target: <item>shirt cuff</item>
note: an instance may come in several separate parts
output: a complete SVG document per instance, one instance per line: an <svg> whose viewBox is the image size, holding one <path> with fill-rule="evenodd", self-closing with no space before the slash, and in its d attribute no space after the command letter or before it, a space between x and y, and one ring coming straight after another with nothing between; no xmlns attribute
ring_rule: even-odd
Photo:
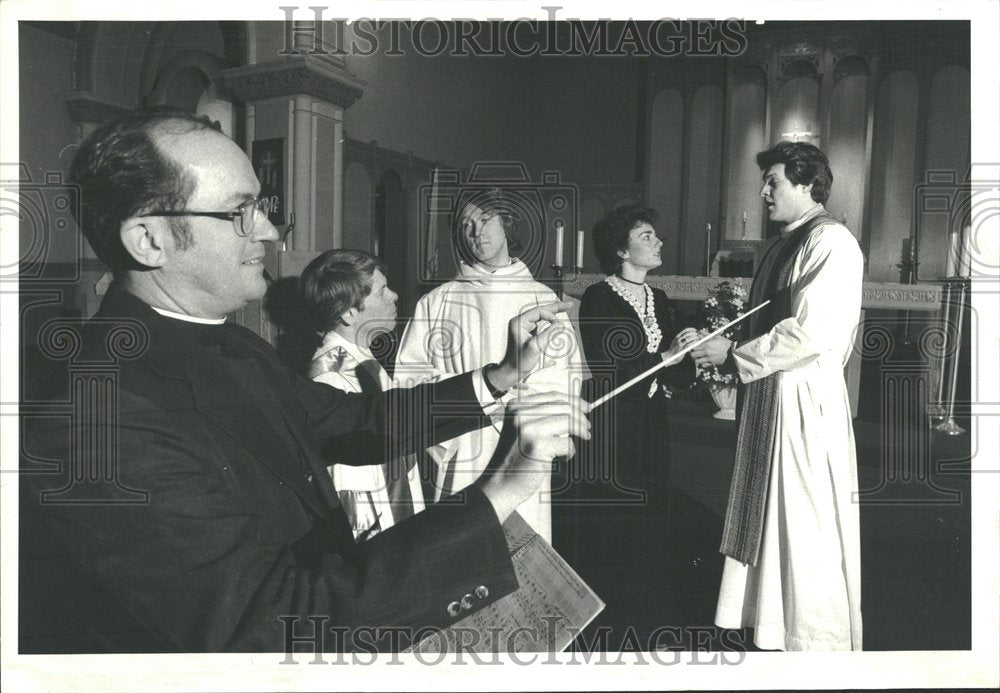
<svg viewBox="0 0 1000 693"><path fill-rule="evenodd" d="M494 418L498 415L502 415L503 407L502 401L493 397L483 375L483 368L479 368L474 371L472 377L473 386L478 400L484 412Z"/></svg>

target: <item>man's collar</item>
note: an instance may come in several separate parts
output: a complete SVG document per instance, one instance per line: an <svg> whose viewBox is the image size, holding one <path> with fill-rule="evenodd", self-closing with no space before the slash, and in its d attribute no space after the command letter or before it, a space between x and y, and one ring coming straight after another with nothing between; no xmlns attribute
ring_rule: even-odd
<svg viewBox="0 0 1000 693"><path fill-rule="evenodd" d="M817 202L814 206L809 209L801 216L796 220L783 227L781 233L786 234L801 226L812 218L826 210L822 203Z"/></svg>
<svg viewBox="0 0 1000 693"><path fill-rule="evenodd" d="M149 306L155 311L161 315L166 317L199 324L214 325L220 325L226 323L226 318L217 319L203 318L188 315L171 311L153 306Z"/></svg>

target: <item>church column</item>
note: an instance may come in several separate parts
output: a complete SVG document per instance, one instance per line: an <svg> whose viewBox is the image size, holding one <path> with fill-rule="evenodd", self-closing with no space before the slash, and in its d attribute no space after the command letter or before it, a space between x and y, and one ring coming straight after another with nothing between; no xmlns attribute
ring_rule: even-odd
<svg viewBox="0 0 1000 693"><path fill-rule="evenodd" d="M294 212L296 225L287 245L288 250L296 253L309 253L341 246L343 239L343 113L362 93L363 82L352 74L337 60L327 56L297 55L225 70L226 88L246 103L253 122L247 122L252 156L254 147L268 149L283 158L280 168L282 181L278 196L282 205L275 217L280 224L288 224L290 212Z"/></svg>

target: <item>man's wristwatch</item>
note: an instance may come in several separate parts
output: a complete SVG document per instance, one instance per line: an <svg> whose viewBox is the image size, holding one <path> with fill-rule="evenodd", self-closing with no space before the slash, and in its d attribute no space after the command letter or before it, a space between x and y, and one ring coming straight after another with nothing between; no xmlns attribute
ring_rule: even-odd
<svg viewBox="0 0 1000 693"><path fill-rule="evenodd" d="M506 390L500 390L496 388L489 378L489 372L493 369L499 368L499 365L495 363L490 363L483 367L482 373L484 382L490 394L493 398L498 400L506 394Z"/></svg>

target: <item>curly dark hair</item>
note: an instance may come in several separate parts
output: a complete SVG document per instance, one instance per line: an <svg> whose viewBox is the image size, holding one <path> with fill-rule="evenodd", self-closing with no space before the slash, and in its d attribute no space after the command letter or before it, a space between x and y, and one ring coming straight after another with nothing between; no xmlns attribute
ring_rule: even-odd
<svg viewBox="0 0 1000 693"><path fill-rule="evenodd" d="M468 239L463 234L462 216L469 207L474 206L487 214L499 216L503 227L508 247L508 253L513 257L520 253L523 249L517 209L511 200L510 195L501 188L488 188L462 192L459 197L459 205L453 229L453 244L462 260L469 264L473 264L477 261L471 252Z"/></svg>
<svg viewBox="0 0 1000 693"><path fill-rule="evenodd" d="M337 249L324 252L312 260L300 276L299 286L305 312L317 331L327 333L341 323L341 316L351 308L360 309L371 290L373 283L373 276L376 269L386 275L386 266L378 257L360 250Z"/></svg>
<svg viewBox="0 0 1000 693"><path fill-rule="evenodd" d="M606 274L616 274L622 265L623 259L618 252L627 250L630 231L643 223L654 225L658 218L657 212L651 208L636 205L615 208L593 226L593 248L601 268Z"/></svg>
<svg viewBox="0 0 1000 693"><path fill-rule="evenodd" d="M781 141L770 149L761 152L756 155L756 162L761 171L766 171L773 165L780 163L785 164L785 177L795 185L812 185L811 196L814 201L824 204L829 197L833 181L833 176L827 156L814 145L802 142Z"/></svg>
<svg viewBox="0 0 1000 693"><path fill-rule="evenodd" d="M182 133L199 130L221 131L216 123L183 110L169 107L161 107L154 110L136 111L102 125L84 141L75 156L70 169L70 182L79 186L81 199L79 225L94 251L116 276L127 270L147 269L132 257L122 245L120 233L122 223L132 217L156 208L171 210L181 208L194 189L195 183L169 155L158 148L154 140L154 132ZM186 248L191 240L189 224L182 218L171 218L168 223L179 247Z"/></svg>

